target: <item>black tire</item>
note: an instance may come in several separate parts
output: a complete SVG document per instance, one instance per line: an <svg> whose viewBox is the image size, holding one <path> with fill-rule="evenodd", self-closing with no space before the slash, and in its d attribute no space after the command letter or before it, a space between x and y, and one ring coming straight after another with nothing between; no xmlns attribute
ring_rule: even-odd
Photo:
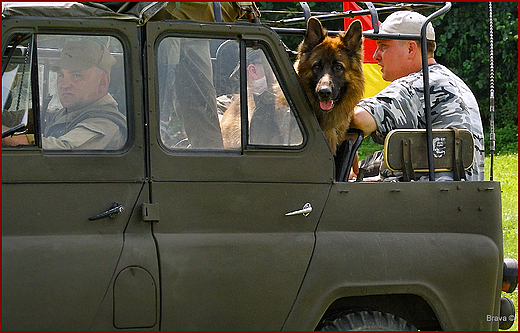
<svg viewBox="0 0 520 333"><path fill-rule="evenodd" d="M323 322L320 328L321 331L417 331L417 328L403 319L392 314L367 310L368 311L344 312Z"/></svg>

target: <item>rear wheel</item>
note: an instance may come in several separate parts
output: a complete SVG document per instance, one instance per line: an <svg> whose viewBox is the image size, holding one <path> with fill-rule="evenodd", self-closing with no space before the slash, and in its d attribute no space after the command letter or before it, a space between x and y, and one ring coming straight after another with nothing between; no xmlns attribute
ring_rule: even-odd
<svg viewBox="0 0 520 333"><path fill-rule="evenodd" d="M417 328L403 319L394 315L393 314L367 310L368 311L344 312L339 314L323 322L320 328L321 331L417 331Z"/></svg>

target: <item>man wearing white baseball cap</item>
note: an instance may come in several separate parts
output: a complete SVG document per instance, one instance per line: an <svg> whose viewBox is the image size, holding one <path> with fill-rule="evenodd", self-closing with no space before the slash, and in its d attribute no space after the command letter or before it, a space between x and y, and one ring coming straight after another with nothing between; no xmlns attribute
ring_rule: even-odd
<svg viewBox="0 0 520 333"><path fill-rule="evenodd" d="M421 50L421 28L426 17L417 12L407 11L400 11L390 14L380 26L379 32L369 31L364 33L364 37L376 40L377 48L373 56L381 68L383 79L392 82L375 96L361 100L355 110L351 126L363 130L365 136L372 134L373 141L383 144L386 136L392 129L407 128L426 128L426 120L424 102L424 91ZM465 128L473 134L475 145L474 165L466 172L466 180L484 180L484 137L478 104L473 94L465 83L450 70L436 62L434 55L436 46L434 28L429 22L426 29L427 50L431 104L432 128ZM452 180L452 173L436 173L436 180Z"/></svg>

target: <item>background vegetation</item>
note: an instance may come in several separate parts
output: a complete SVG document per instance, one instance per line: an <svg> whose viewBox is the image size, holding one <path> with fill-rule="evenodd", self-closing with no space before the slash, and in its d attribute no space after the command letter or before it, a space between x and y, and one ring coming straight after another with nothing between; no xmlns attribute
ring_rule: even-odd
<svg viewBox="0 0 520 333"><path fill-rule="evenodd" d="M438 19L433 21L439 44L436 54L437 60L451 69L468 84L478 100L485 131L489 140L489 126L490 122L489 103L490 90L489 69L489 6L488 2L472 3L460 3L454 2L451 10ZM496 150L501 153L518 152L518 2L493 2L494 48L495 87L495 114ZM490 144L486 144L487 150Z"/></svg>

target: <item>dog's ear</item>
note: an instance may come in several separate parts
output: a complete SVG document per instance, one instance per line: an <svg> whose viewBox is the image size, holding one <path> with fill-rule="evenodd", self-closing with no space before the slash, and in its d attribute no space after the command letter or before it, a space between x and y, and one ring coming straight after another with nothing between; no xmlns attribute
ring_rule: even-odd
<svg viewBox="0 0 520 333"><path fill-rule="evenodd" d="M362 46L363 37L362 36L362 23L358 20L354 20L350 25L346 33L341 35L340 36L343 45L351 52L356 53L361 50Z"/></svg>
<svg viewBox="0 0 520 333"><path fill-rule="evenodd" d="M305 53L310 51L324 40L327 35L327 31L323 27L321 23L318 19L314 17L310 17L307 23L307 27L305 36L303 41L300 46L300 50L298 51Z"/></svg>

